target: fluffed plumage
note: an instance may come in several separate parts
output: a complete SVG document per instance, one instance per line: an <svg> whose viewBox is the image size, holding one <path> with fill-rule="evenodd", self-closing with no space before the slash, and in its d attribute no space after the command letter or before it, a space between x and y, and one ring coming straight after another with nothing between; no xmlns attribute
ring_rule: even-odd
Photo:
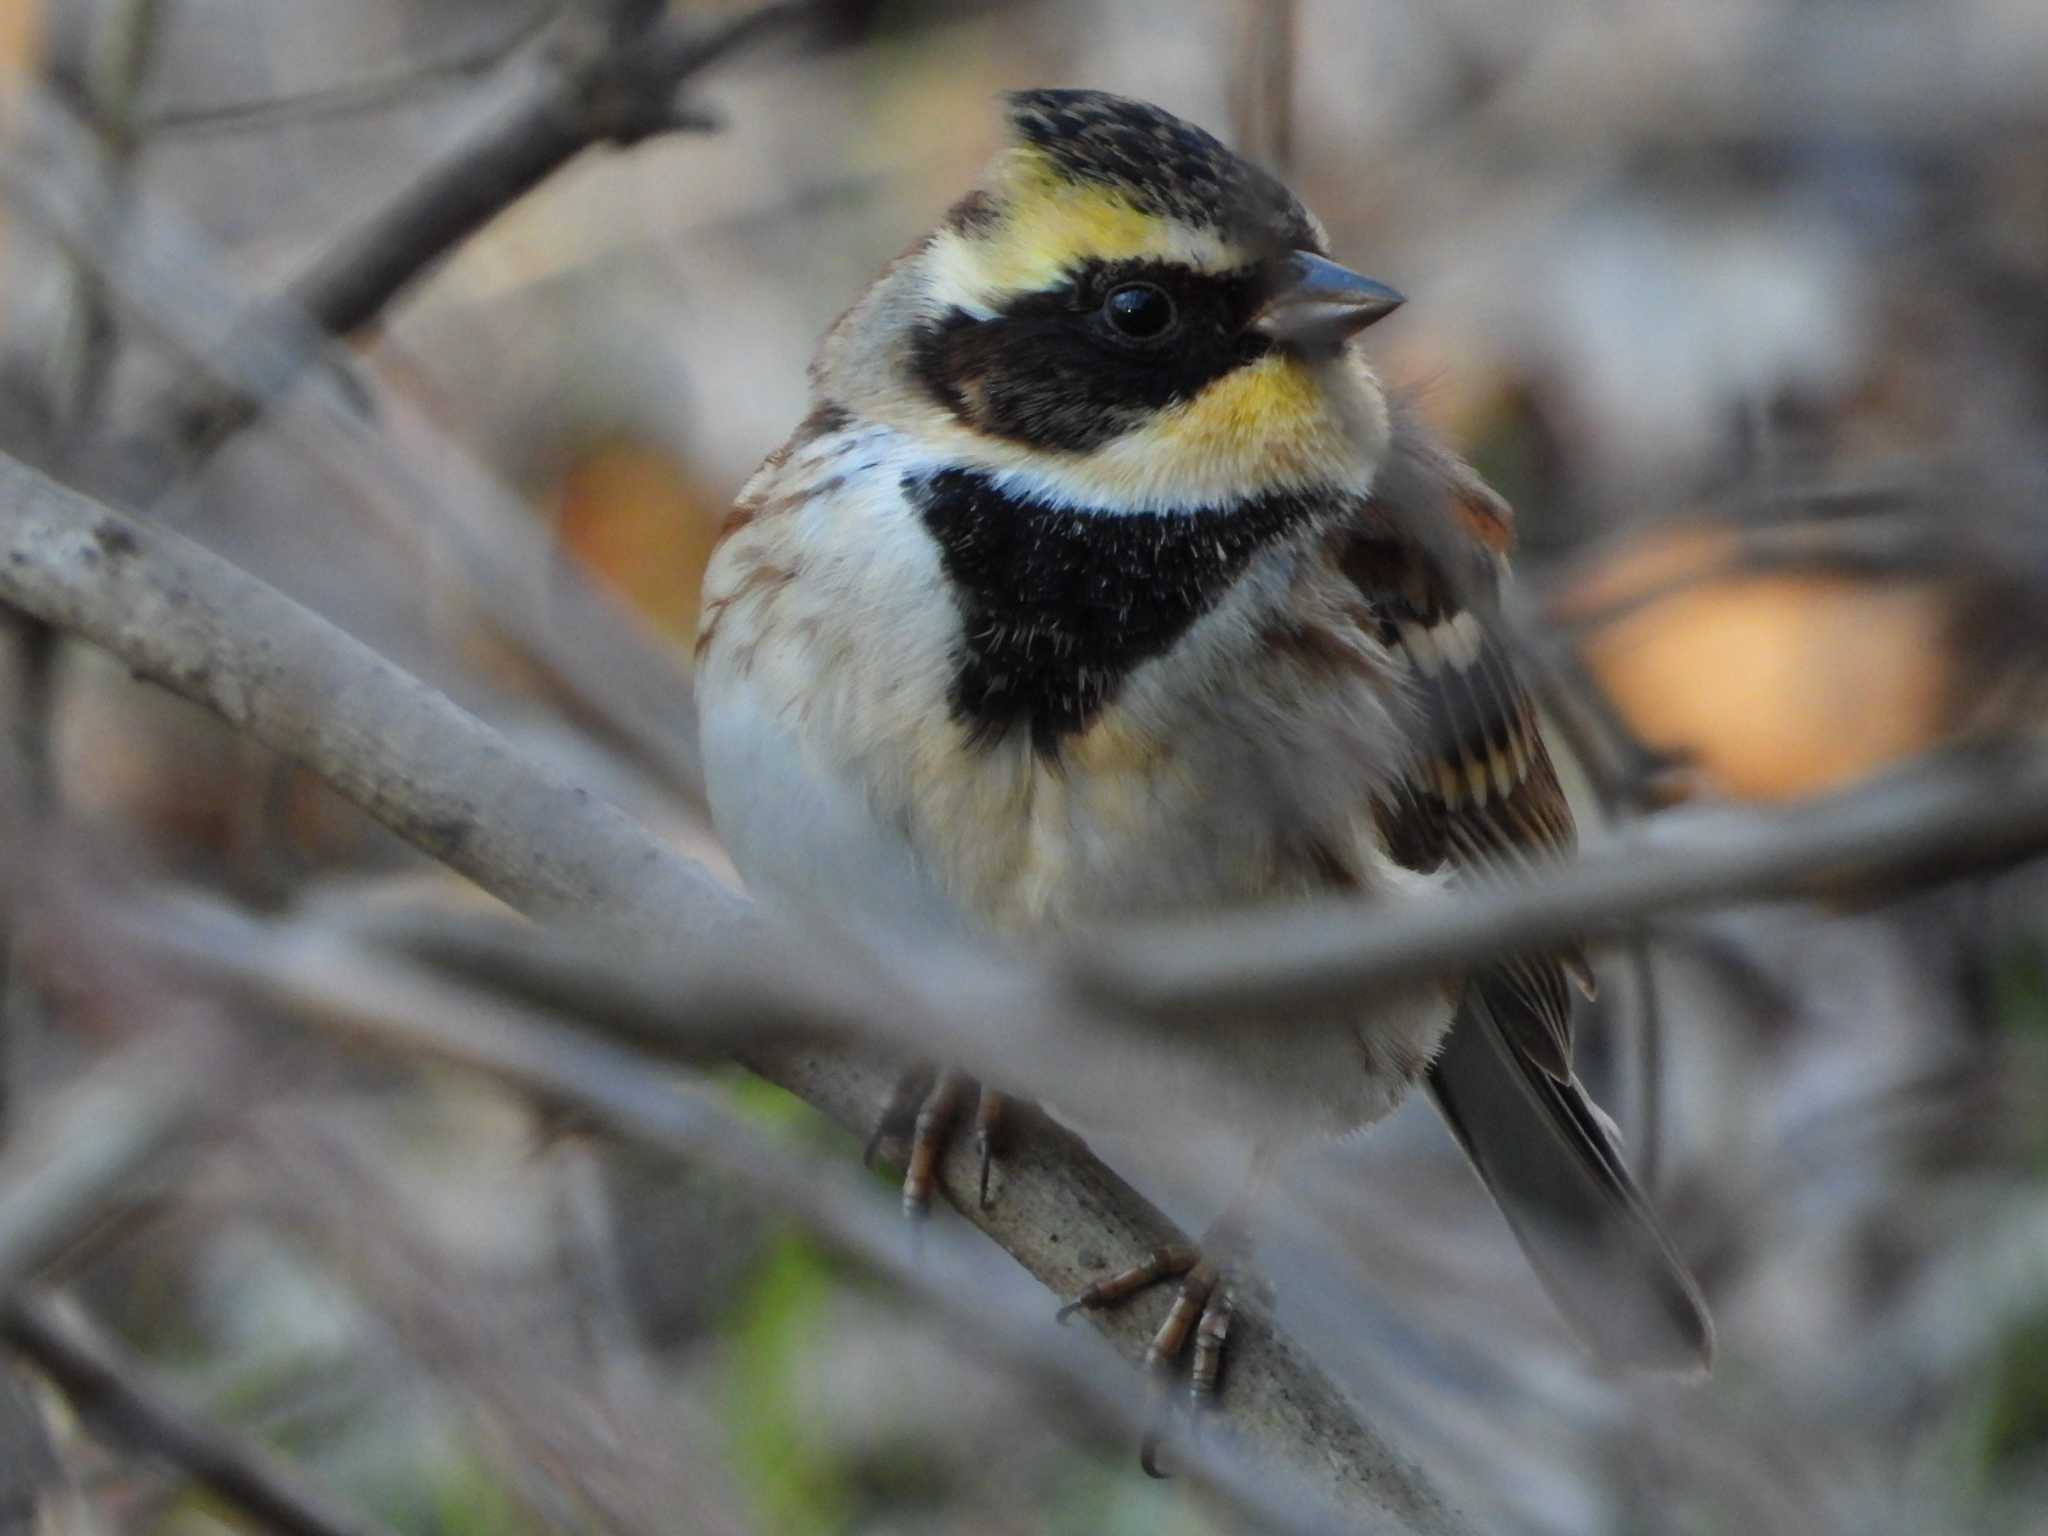
<svg viewBox="0 0 2048 1536"><path fill-rule="evenodd" d="M1493 619L1513 532L1506 505L1390 402L1349 340L1400 297L1331 263L1322 226L1275 180L1162 110L1094 92L1032 91L1011 98L1012 141L981 184L841 317L813 365L815 410L742 491L708 571L697 657L712 810L740 869L765 898L971 932L1028 935L1098 919L1294 900L1336 890L1385 897L1563 856L1574 831L1536 716ZM1568 977L1592 977L1577 953L1518 959L1360 1000L1353 1026L1247 1051L1202 1113L1226 1118L1263 1145L1369 1124L1424 1080L1569 1316L1605 1351L1651 1364L1704 1363L1711 1335L1702 1306L1572 1072ZM1628 1291L1613 1307L1581 1287Z"/></svg>

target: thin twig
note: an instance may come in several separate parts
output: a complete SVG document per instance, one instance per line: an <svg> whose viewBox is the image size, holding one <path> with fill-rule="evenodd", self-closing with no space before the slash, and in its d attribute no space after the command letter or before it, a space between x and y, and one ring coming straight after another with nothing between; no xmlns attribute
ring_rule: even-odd
<svg viewBox="0 0 2048 1536"><path fill-rule="evenodd" d="M1662 1178L1664 1089L1664 1034L1660 984L1650 933L1639 924L1627 934L1626 947L1635 984L1632 990L1636 1006L1634 1123L1636 1127L1636 1175L1643 1188L1655 1198Z"/></svg>
<svg viewBox="0 0 2048 1536"><path fill-rule="evenodd" d="M131 316L229 397L269 400L291 376L308 379L275 408L273 420L280 436L348 484L410 549L422 545L474 588L500 629L560 677L685 805L702 802L688 678L636 630L595 584L569 565L527 508L433 424L399 406L372 424L338 381L344 365L320 332L289 308L246 299L222 279L224 265L193 234L159 209L136 207L117 246L93 244L110 191L90 145L74 120L44 103L29 103L20 153L0 158L0 189L62 247L88 257Z"/></svg>
<svg viewBox="0 0 2048 1536"><path fill-rule="evenodd" d="M887 1281L894 1292L974 1354L1013 1374L1057 1410L1052 1417L1101 1440L1135 1433L1145 1415L1144 1394L1077 1335L1063 1332L1034 1290L965 1231L951 1227L923 1232L915 1246L907 1240L894 1200L850 1163L762 1134L709 1090L665 1075L654 1061L601 1039L601 1020L568 1022L504 1004L328 935L305 933L280 943L274 930L248 923L226 973L285 1009L417 1060L424 1055L487 1073L657 1151L685 1158L776 1211L795 1217L822 1243ZM1230 1447L1200 1470L1263 1528L1317 1530L1316 1522L1293 1510L1294 1498ZM427 1321L440 1337L427 1347L453 1375L473 1375L453 1358L468 1353L490 1361L522 1345L493 1340L489 1322L438 1315L429 1304ZM322 1178L362 1183L368 1175L337 1146L312 1159ZM526 1438L544 1442L551 1432L516 1408ZM373 1282L384 1291L411 1290L386 1278ZM431 1268L431 1256L422 1254L412 1267ZM385 1242L408 1240L387 1230Z"/></svg>
<svg viewBox="0 0 2048 1536"><path fill-rule="evenodd" d="M1780 808L1725 809L1667 816L1639 824L1601 848L1532 878L1389 906L1350 902L1129 929L1090 945L1079 961L1095 994L1159 1015L1189 1010L1229 1013L1255 1009L1269 1018L1404 979L1455 974L1478 959L1555 947L1584 936L1609 937L1648 916L1748 901L1819 900L1891 890L2006 866L2048 844L2048 755L1987 745L1917 764L1856 788Z"/></svg>
<svg viewBox="0 0 2048 1536"><path fill-rule="evenodd" d="M629 144L662 131L707 127L706 119L683 108L677 97L690 79L747 45L806 16L806 3L767 5L701 33L666 19L644 32L621 37L608 29L570 28L563 45L521 100L397 193L386 205L343 235L287 287L281 302L332 336L351 335L375 319L395 297L460 243L585 150L603 142ZM160 405L143 437L174 449L209 454L253 419L263 400L207 383L175 391ZM289 374L267 382L279 392L292 381Z"/></svg>
<svg viewBox="0 0 2048 1536"><path fill-rule="evenodd" d="M239 133L365 114L399 105L427 90L479 75L497 65L537 35L558 13L554 0L541 0L501 34L473 47L362 77L300 92L258 99L163 106L137 116L134 127L138 137L155 138Z"/></svg>
<svg viewBox="0 0 2048 1536"><path fill-rule="evenodd" d="M220 1091L231 1056L223 1033L189 1027L159 1031L113 1056L39 1106L0 1161L0 1295L40 1269L94 1223L138 1176L160 1162L166 1148L188 1133Z"/></svg>
<svg viewBox="0 0 2048 1536"><path fill-rule="evenodd" d="M89 1424L161 1456L218 1497L287 1536L391 1536L389 1528L365 1515L343 1509L267 1450L206 1421L182 1405L141 1366L74 1310L45 1292L20 1293L0 1309L0 1338L49 1376Z"/></svg>

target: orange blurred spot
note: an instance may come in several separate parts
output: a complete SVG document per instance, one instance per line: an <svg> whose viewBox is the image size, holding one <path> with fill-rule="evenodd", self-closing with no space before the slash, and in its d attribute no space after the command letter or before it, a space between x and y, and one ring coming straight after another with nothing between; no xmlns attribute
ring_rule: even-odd
<svg viewBox="0 0 2048 1536"><path fill-rule="evenodd" d="M1618 552L1575 585L1556 608L1560 617L1584 625L1579 647L1593 675L1646 746L1681 757L1716 790L1736 797L1772 800L1812 794L1844 785L1933 747L1953 729L1951 593L1945 584L1927 579L1876 579L1836 572L1740 569L1734 534L1726 529L1692 526L1653 534Z"/></svg>
<svg viewBox="0 0 2048 1536"><path fill-rule="evenodd" d="M686 644L694 637L702 578L726 499L712 496L672 453L641 441L614 437L581 452L560 479L555 496L556 525L562 548L664 637Z"/></svg>
<svg viewBox="0 0 2048 1536"><path fill-rule="evenodd" d="M11 130L16 101L26 82L37 78L40 72L40 28L41 6L38 0L0 0L0 137ZM0 203L0 334L5 334L7 285L4 280L8 210Z"/></svg>

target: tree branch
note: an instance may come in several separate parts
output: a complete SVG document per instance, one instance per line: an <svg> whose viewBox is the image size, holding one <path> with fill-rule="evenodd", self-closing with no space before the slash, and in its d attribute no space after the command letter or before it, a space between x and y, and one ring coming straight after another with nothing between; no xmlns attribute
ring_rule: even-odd
<svg viewBox="0 0 2048 1536"><path fill-rule="evenodd" d="M2008 865L2048 845L2048 755L2013 744L1990 743L1932 759L1848 790L1779 809L1746 808L1670 814L1639 823L1604 846L1529 879L1389 905L1333 901L1281 911L1127 928L1081 950L1077 962L1089 996L1156 1015L1239 1011L1252 1004L1279 1016L1391 982L1456 973L1475 961L1619 934L1646 917L1747 901L1860 899Z"/></svg>
<svg viewBox="0 0 2048 1536"><path fill-rule="evenodd" d="M517 907L539 915L601 921L683 964L725 946L775 943L776 928L613 807L527 763L502 736L345 634L255 579L170 532L142 525L8 460L0 464L0 597L103 646L136 671L214 710L239 728L314 769L375 817ZM1249 1453L1323 1502L1379 1524L1432 1534L1461 1528L1420 1474L1361 1422L1334 1382L1257 1307L1248 1305L1247 1344L1233 1355L1228 1393L1234 1429ZM979 1208L973 1148L959 1145L943 1167L941 1189L958 1209L1057 1294L1074 1294L1107 1264L1186 1237L1070 1134L1048 1126L1008 1157L1000 1200ZM750 1052L748 1064L861 1135L885 1100L889 1076L879 1065L825 1049ZM1167 1297L1090 1318L1129 1360L1138 1361Z"/></svg>
<svg viewBox="0 0 2048 1536"><path fill-rule="evenodd" d="M560 560L551 539L522 504L429 424L397 412L370 423L330 369L275 404L278 433L353 487L373 511L410 537L448 543L447 557L486 601L499 628L549 669L604 721L610 732L688 805L702 802L688 677L655 652L606 595ZM246 299L221 278L219 264L175 221L139 204L124 221L119 243L99 239L111 216L111 188L88 138L69 115L47 103L30 102L17 152L0 158L0 189L60 245L86 259L141 326L158 334L222 398L273 401L280 381L301 375L316 360L336 356L320 332L289 306ZM144 443L141 461L125 463L138 494L159 492L168 470Z"/></svg>
<svg viewBox="0 0 2048 1536"><path fill-rule="evenodd" d="M236 133L370 113L397 106L416 94L480 75L498 65L532 39L556 18L555 0L532 0L528 14L515 18L505 32L479 45L363 77L292 93L251 99L173 104L147 111L134 124L138 136L154 139Z"/></svg>
<svg viewBox="0 0 2048 1536"><path fill-rule="evenodd" d="M404 289L448 252L585 150L605 141L626 145L665 130L708 127L708 120L683 108L678 98L688 80L747 45L804 17L811 8L806 2L765 5L701 33L666 18L641 27L569 26L526 92L505 111L396 194L389 203L340 237L281 295L281 304L333 336L349 335L372 321ZM209 454L254 418L262 401L208 380L171 392L141 433L143 443ZM271 391L283 391L290 374L265 381Z"/></svg>
<svg viewBox="0 0 2048 1536"><path fill-rule="evenodd" d="M0 1337L54 1381L86 1421L160 1455L217 1496L289 1536L390 1536L389 1529L372 1518L342 1509L258 1445L221 1430L182 1408L153 1377L83 1318L45 1293L19 1294L0 1311Z"/></svg>
<svg viewBox="0 0 2048 1536"><path fill-rule="evenodd" d="M286 298L332 335L349 334L371 320L406 286L447 252L584 150L606 141L626 145L671 128L704 126L702 121L679 113L678 94L689 80L742 47L803 17L811 7L799 2L766 5L699 35L670 20L621 36L607 33L589 48L570 43L558 51L554 67L511 110L403 189L388 205L343 237L289 287Z"/></svg>
<svg viewBox="0 0 2048 1536"><path fill-rule="evenodd" d="M709 1088L664 1073L660 1062L611 1042L614 1021L604 1014L554 1014L517 1005L366 944L320 914L269 924L199 904L167 910L158 904L139 925L145 943L215 973L223 983L328 1030L397 1051L404 1060L437 1059L485 1073L720 1178L771 1210L792 1216L820 1242L889 1284L896 1297L970 1355L987 1359L1075 1432L1111 1445L1140 1432L1142 1407L1128 1377L1077 1331L1060 1329L1034 1287L986 1245L950 1224L908 1237L896 1199L850 1161L763 1132ZM563 1364L534 1358L536 1340L473 1316L457 1297L449 1310L414 1301L400 1327L416 1335L434 1372L479 1384L485 1395L511 1399L538 1373L574 1390ZM1249 1458L1227 1427L1206 1439L1194 1471L1260 1527L1306 1532L1323 1528L1301 1499ZM302 1220L350 1176L348 1150L294 1119L294 1132L314 1139L303 1193L286 1193L288 1225L344 1230L367 1202L345 1197L332 1221ZM373 1293L401 1294L411 1289L366 1249L414 1249L409 1266L429 1273L435 1259L398 1224L350 1237L336 1263ZM521 1402L505 1401L499 1410L519 1423L521 1436L565 1463L617 1461L623 1452L563 1454L557 1430ZM616 1487L608 1501L612 1524L660 1530L660 1518L625 1519ZM270 1172L293 1154L271 1137L260 1160ZM598 1483L644 1481L648 1472L619 1467ZM662 1507L657 1487L632 1502L642 1509ZM690 1013L695 1000L682 993L670 1010ZM493 1390L493 1374L511 1378Z"/></svg>
<svg viewBox="0 0 2048 1536"><path fill-rule="evenodd" d="M64 1089L26 1122L0 1162L0 1295L4 1295L51 1260L104 1213L109 1203L190 1129L219 1091L230 1060L224 1037L216 1031L182 1028L163 1031L122 1051Z"/></svg>

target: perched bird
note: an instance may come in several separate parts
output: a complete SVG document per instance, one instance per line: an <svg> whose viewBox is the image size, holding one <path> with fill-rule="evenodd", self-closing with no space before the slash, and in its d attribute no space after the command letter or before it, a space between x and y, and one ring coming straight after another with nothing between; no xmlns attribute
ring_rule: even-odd
<svg viewBox="0 0 2048 1536"><path fill-rule="evenodd" d="M1573 845L1572 819L1511 656L1489 623L1513 535L1508 507L1391 401L1352 343L1403 299L1332 261L1324 228L1277 180L1160 108L1092 91L1031 90L1008 97L1009 146L937 228L894 262L829 332L813 365L814 410L744 488L707 569L697 648L703 743L712 813L740 871L763 896L990 935L1031 935L1122 917L1406 891L1557 856ZM1572 1069L1568 977L1592 981L1582 956L1523 958L1359 999L1339 1028L1245 1043L1207 1111L1238 1119L1265 1164L1290 1141L1365 1126L1425 1084L1569 1318L1604 1357L1660 1367L1703 1367L1712 1348L1707 1313ZM1185 1272L1184 1292L1154 1349L1169 1359L1196 1335L1195 1390L1212 1388L1230 1303L1224 1254L1166 1253L1094 1285L1075 1305L1105 1305L1168 1273ZM934 1161L972 1086L942 1071L916 1104L905 1203L928 1202ZM996 1099L984 1094L977 1127L986 1159Z"/></svg>

